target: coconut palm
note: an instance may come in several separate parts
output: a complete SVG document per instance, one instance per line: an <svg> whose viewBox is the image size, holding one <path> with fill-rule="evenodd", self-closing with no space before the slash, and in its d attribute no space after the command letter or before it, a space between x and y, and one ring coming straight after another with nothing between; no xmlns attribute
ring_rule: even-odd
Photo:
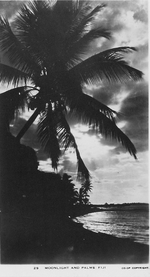
<svg viewBox="0 0 150 277"><path fill-rule="evenodd" d="M50 1L34 1L24 5L20 9L20 10L10 23L6 18L0 17L0 48L3 55L3 60L0 64L0 82L11 84L14 87L9 91L5 93L9 109L8 116L10 121L18 108L26 106L34 112L18 135L17 138L19 141L37 117L39 115L39 123L37 129L39 139L45 151L47 151L52 161L52 167L56 170L61 153L70 147L75 149L77 158L78 168L78 176L85 179L84 185L88 191L90 188L90 174L82 159L77 144L65 117L71 114L77 117L79 121L87 124L106 137L110 137L116 140L122 144L130 154L136 158L136 150L133 144L130 140L117 126L115 122L117 115L115 111L85 93L84 88L85 85L100 84L103 82L113 82L136 81L142 77L142 72L130 66L124 59L124 54L137 50L132 47L119 47L89 55L90 43L95 39L101 38L110 39L111 36L109 31L101 27L94 27L94 20L105 6L101 4L95 6L89 2L76 0L68 1Z"/></svg>

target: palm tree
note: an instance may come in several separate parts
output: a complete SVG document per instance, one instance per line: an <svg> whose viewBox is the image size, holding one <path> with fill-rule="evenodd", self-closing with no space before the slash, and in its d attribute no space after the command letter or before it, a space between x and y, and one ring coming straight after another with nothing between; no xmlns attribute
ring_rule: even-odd
<svg viewBox="0 0 150 277"><path fill-rule="evenodd" d="M89 55L90 43L95 39L101 38L110 39L111 36L109 31L101 27L94 27L93 22L105 6L102 4L95 6L88 1L71 0L59 1L46 0L44 1L34 1L27 4L23 5L18 13L10 23L6 18L0 17L0 48L3 55L3 60L0 64L0 82L10 84L14 87L5 93L9 108L8 115L10 121L19 108L25 106L34 111L32 115L17 136L18 141L19 141L37 117L40 116L37 133L44 150L48 152L52 162L52 166L55 170L58 164L59 158L63 151L71 147L75 149L77 158L78 168L78 176L84 179L84 185L88 191L91 187L90 182L90 174L81 157L77 144L65 116L72 114L78 117L79 121L87 124L106 137L108 136L115 139L123 145L130 154L136 158L136 150L133 144L130 140L117 126L115 122L117 115L115 111L85 93L83 85L96 84L103 82L115 82L136 81L142 78L142 72L130 66L124 59L124 54L137 50L132 47L121 47L115 48Z"/></svg>

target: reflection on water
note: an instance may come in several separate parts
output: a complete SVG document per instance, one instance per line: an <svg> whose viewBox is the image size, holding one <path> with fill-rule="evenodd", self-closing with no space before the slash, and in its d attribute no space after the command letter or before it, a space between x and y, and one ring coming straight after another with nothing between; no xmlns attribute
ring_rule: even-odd
<svg viewBox="0 0 150 277"><path fill-rule="evenodd" d="M105 211L97 212L78 217L77 220L85 225L84 226L84 227L92 231L96 232L100 232L104 233L118 237L125 238L130 238L134 240L136 242L147 244L149 244L149 216L147 211L141 210L119 211L115 210L117 211Z"/></svg>

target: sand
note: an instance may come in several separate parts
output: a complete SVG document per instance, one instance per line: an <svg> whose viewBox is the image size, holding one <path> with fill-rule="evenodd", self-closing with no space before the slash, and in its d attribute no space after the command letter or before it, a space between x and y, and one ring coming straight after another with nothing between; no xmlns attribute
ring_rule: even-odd
<svg viewBox="0 0 150 277"><path fill-rule="evenodd" d="M34 230L33 226L24 226L19 228L19 225L14 228L14 236L12 229L10 234L6 237L4 233L2 236L2 264L145 264L149 262L149 249L148 245L133 242L129 239L123 239L100 233L95 233L83 228L82 224L76 223L70 220L66 220L62 222L58 222L52 226L51 222L49 220L49 227L47 223L46 230L40 228L40 223L39 228Z"/></svg>

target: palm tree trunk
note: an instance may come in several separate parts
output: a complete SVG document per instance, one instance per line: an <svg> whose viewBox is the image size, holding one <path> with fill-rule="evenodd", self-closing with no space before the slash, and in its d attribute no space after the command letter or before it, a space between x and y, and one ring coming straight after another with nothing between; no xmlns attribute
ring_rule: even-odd
<svg viewBox="0 0 150 277"><path fill-rule="evenodd" d="M32 124L36 118L39 114L41 110L39 109L41 108L37 108L29 119L25 124L18 134L16 138L19 142L20 140L24 135L29 128Z"/></svg>

